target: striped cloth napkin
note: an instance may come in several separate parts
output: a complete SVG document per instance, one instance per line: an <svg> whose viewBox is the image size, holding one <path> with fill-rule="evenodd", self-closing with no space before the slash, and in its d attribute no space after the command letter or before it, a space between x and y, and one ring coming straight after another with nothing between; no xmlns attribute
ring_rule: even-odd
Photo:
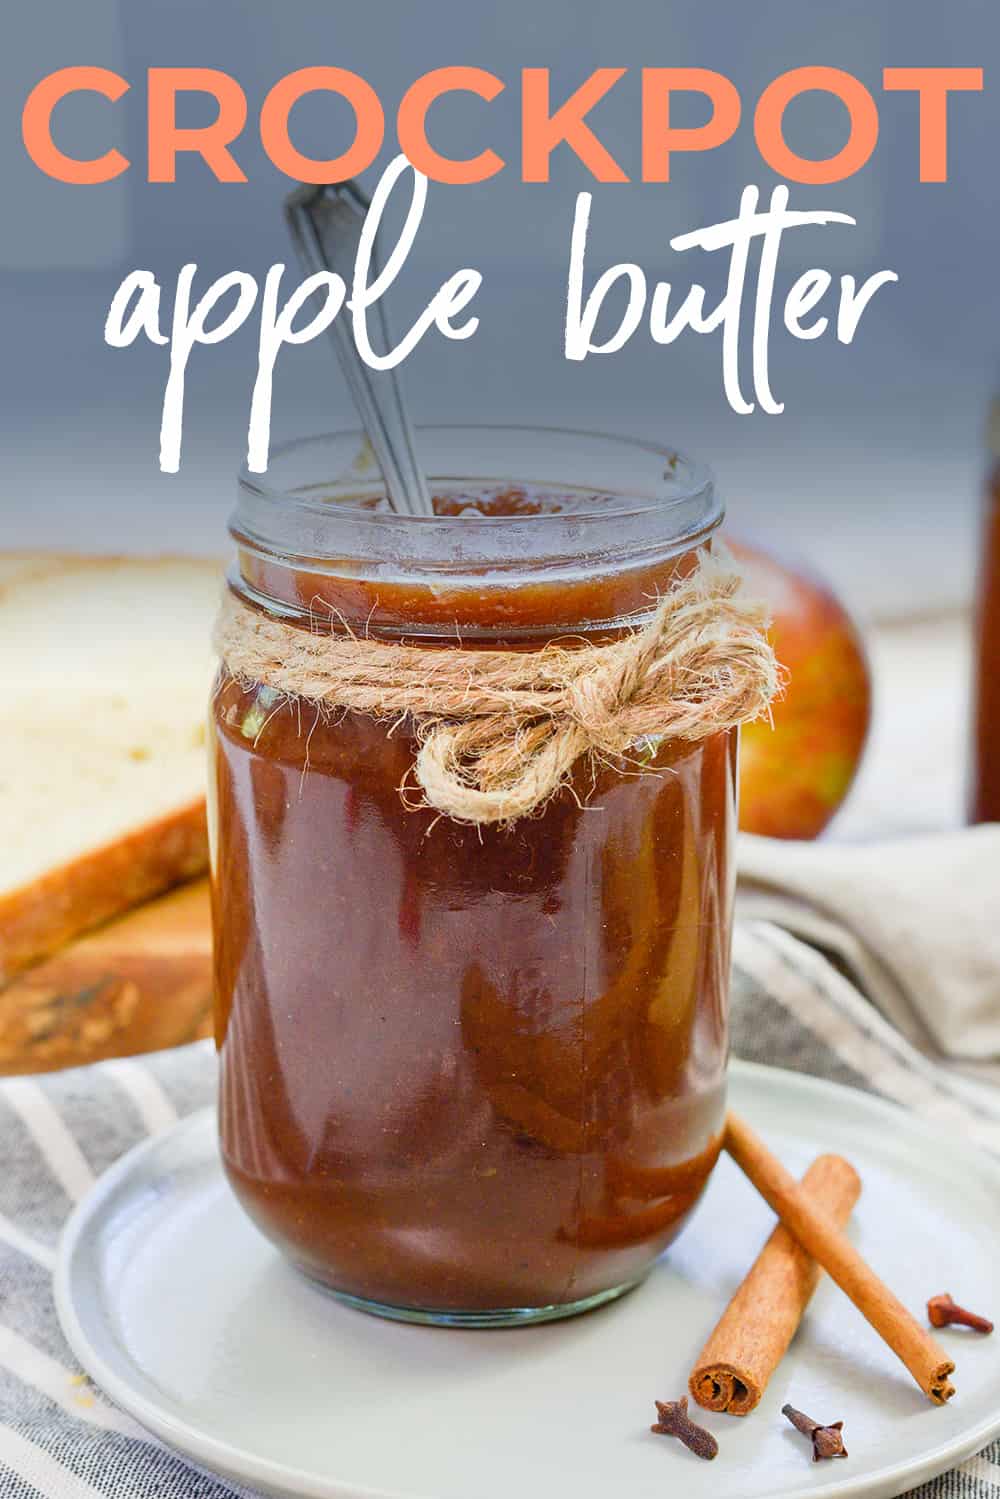
<svg viewBox="0 0 1000 1499"><path fill-rule="evenodd" d="M52 1300L51 1281L58 1235L66 1216L99 1174L132 1145L213 1099L216 1061L208 1042L175 1051L37 1078L0 1081L0 1496L5 1499L227 1499L250 1492L204 1473L168 1450L107 1401L83 1376L62 1337ZM770 923L751 920L736 929L733 984L733 1037L736 1054L876 1092L994 1151L1000 1151L1000 1095L930 1061L896 1032L821 954ZM914 1491L922 1499L995 1499L1000 1493L1000 1441L949 1474Z"/></svg>

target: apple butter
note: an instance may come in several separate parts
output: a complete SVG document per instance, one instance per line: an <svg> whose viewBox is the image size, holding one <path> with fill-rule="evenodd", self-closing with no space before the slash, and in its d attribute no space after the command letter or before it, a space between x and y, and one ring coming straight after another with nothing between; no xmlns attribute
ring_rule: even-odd
<svg viewBox="0 0 1000 1499"><path fill-rule="evenodd" d="M988 473L979 570L978 606L975 627L975 666L973 690L973 752L970 803L970 820L977 823L1000 821L1000 397L992 404L989 428L990 466Z"/></svg>
<svg viewBox="0 0 1000 1499"><path fill-rule="evenodd" d="M387 1315L468 1325L529 1321L584 1309L634 1286L684 1225L719 1152L724 1109L737 731L690 742L649 741L621 762L581 758L567 784L537 813L505 826L472 826L408 804L401 793L417 751L413 725L318 706L221 673L214 696L212 815L221 1145L227 1179L254 1223L305 1273L347 1298ZM622 450L644 468L622 493L602 482L593 436L525 432L500 439L481 428L482 464L449 465L450 434L437 435L444 455L432 469L437 519L385 515L374 485L345 470L343 438L292 450L290 488L277 493L246 476L233 530L239 559L230 584L243 600L294 624L449 646L536 648L547 639L606 640L633 623L709 538L720 513L708 482L677 456L625 443L599 452L612 468ZM575 479L579 468L597 475L590 488ZM523 531L511 549L508 525Z"/></svg>

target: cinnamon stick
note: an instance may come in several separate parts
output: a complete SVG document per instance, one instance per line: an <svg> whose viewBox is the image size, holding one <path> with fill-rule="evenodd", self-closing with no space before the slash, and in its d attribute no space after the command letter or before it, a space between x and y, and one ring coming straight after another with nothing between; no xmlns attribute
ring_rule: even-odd
<svg viewBox="0 0 1000 1499"><path fill-rule="evenodd" d="M955 1392L948 1378L955 1366L932 1337L879 1278L830 1217L812 1203L808 1194L743 1121L730 1113L726 1123L725 1148L801 1245L831 1276L906 1367L925 1394L936 1404L945 1404Z"/></svg>
<svg viewBox="0 0 1000 1499"><path fill-rule="evenodd" d="M758 1405L771 1376L787 1350L820 1278L820 1267L782 1223L778 1224L729 1304L698 1359L688 1382L691 1395L702 1407L739 1416L747 1415ZM861 1191L860 1177L850 1163L836 1155L823 1155L813 1162L800 1184L811 1202L842 1229L848 1220Z"/></svg>

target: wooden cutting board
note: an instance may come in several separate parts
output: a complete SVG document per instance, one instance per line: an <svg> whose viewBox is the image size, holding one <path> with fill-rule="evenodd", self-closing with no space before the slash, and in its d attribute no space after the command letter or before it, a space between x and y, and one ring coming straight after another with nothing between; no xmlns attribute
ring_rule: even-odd
<svg viewBox="0 0 1000 1499"><path fill-rule="evenodd" d="M23 973L0 992L0 1075L49 1071L94 1061L172 1047L211 1033L211 933L208 880L199 880L146 904L77 941Z"/></svg>

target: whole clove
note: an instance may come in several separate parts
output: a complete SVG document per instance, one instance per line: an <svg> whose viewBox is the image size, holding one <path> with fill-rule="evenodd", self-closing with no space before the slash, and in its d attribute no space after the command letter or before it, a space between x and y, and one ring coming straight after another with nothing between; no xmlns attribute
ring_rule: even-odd
<svg viewBox="0 0 1000 1499"><path fill-rule="evenodd" d="M688 1414L688 1401L687 1396L673 1402L655 1402L659 1420L650 1428L653 1433L677 1437L694 1455L705 1460L713 1460L718 1454L718 1443L712 1434L692 1421Z"/></svg>
<svg viewBox="0 0 1000 1499"><path fill-rule="evenodd" d="M936 1329L952 1325L966 1326L982 1334L993 1333L994 1323L988 1319L971 1312L955 1303L947 1292L931 1297L927 1304L927 1314L930 1322Z"/></svg>
<svg viewBox="0 0 1000 1499"><path fill-rule="evenodd" d="M827 1425L822 1425L787 1403L782 1409L782 1413L798 1431L811 1438L813 1445L813 1461L836 1458L846 1458L848 1453L843 1443L842 1432L844 1422L840 1421Z"/></svg>

